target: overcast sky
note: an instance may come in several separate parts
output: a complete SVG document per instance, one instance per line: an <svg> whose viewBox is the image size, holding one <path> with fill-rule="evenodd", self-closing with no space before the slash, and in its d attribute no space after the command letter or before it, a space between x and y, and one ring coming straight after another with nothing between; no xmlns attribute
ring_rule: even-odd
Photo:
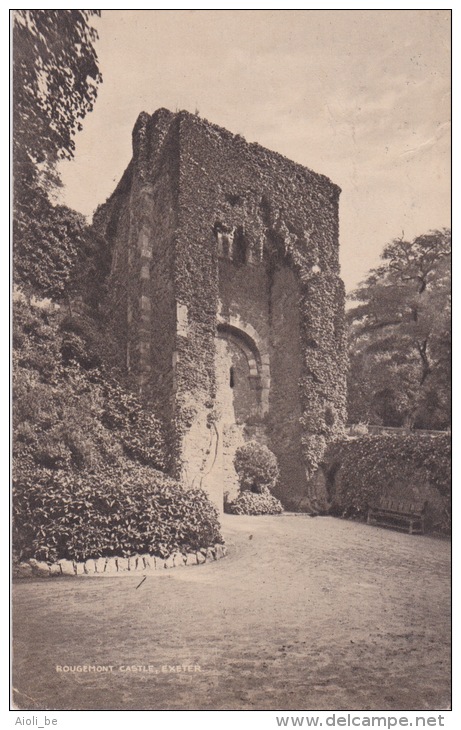
<svg viewBox="0 0 461 730"><path fill-rule="evenodd" d="M129 11L105 10L97 24L100 37L97 48L103 79L94 111L85 118L83 131L77 136L75 160L63 165L64 202L89 216L111 193L131 158L131 130L140 111L152 113L159 107L188 110L245 137L250 142L255 141L333 179L342 189L340 201L340 254L342 275L350 292L376 263L385 244L404 232L407 238L450 224L450 15L448 10L260 10L214 10Z"/></svg>

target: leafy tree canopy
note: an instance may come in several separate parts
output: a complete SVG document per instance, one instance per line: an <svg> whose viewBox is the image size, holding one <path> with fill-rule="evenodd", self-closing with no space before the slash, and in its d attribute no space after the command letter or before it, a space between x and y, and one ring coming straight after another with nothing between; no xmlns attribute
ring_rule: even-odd
<svg viewBox="0 0 461 730"><path fill-rule="evenodd" d="M91 17L101 15L99 10L15 10L13 16L13 113L14 131L13 138L14 170L16 193L23 198L30 189L42 186L47 190L50 182L57 183L56 165L59 160L72 157L75 145L73 137L81 127L81 121L92 108L102 79L98 66L94 44L97 39L97 32L91 24Z"/></svg>
<svg viewBox="0 0 461 730"><path fill-rule="evenodd" d="M389 425L407 425L422 428L447 428L450 421L450 335L451 329L450 268L451 234L448 229L434 231L417 237L412 241L397 239L385 248L382 255L383 265L371 271L367 279L350 297L359 303L348 312L350 353L349 400L349 417L351 421L364 421Z"/></svg>
<svg viewBox="0 0 461 730"><path fill-rule="evenodd" d="M101 13L96 10L16 10L13 14L13 161L14 183L14 281L25 292L60 300L74 289L76 268L82 268L82 261L87 259L91 248L91 234L83 216L63 206L52 205L49 195L59 183L57 168L59 160L72 158L75 146L74 135L82 127L81 121L93 107L101 77L94 45L98 35L90 20Z"/></svg>

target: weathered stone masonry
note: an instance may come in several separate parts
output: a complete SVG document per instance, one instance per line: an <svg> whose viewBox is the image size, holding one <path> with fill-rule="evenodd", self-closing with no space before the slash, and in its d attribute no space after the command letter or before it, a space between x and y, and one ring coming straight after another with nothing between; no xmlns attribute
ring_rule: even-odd
<svg viewBox="0 0 461 730"><path fill-rule="evenodd" d="M109 284L108 317L119 341L120 357L133 377L144 400L163 420L171 455L171 471L190 485L204 487L221 507L223 490L234 491L237 487L231 459L238 444L253 437L266 444L277 454L282 472L277 494L288 509L310 509L315 496L308 484L328 441L341 430L345 416L345 368L344 293L338 266L338 187L326 178L187 112L174 114L162 108L153 115L141 114L133 131L133 159L113 195L97 215L112 249L112 266Z"/></svg>

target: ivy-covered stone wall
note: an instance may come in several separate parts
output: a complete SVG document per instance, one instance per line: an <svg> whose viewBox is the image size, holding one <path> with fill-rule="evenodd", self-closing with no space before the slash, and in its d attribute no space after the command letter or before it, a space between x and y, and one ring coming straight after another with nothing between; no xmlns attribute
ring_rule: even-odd
<svg viewBox="0 0 461 730"><path fill-rule="evenodd" d="M296 273L285 265L281 265L274 271L271 295L271 391L270 400L269 445L272 451L276 454L283 479L274 490L274 494L290 509L295 510L310 506L307 491L307 479L305 465L302 456L302 437L301 418L303 414L300 392L300 381L302 370L302 354L299 304L300 300L300 290Z"/></svg>
<svg viewBox="0 0 461 730"><path fill-rule="evenodd" d="M160 110L154 115L141 114L133 131L133 159L111 198L96 213L95 224L109 242L112 255L111 272L108 284L108 296L105 304L107 319L120 344L120 359L133 379L146 407L153 409L162 420L165 437L169 445L170 469L175 476L176 437L172 425L174 418L174 363L176 355L176 321L177 311L174 284L175 259L174 252L174 238L176 229L178 173L178 137L173 125L174 115L164 110Z"/></svg>
<svg viewBox="0 0 461 730"><path fill-rule="evenodd" d="M170 435L171 472L193 486L206 486L217 503L221 501L222 484L217 483L224 470L218 462L224 452L219 426L222 416L216 406L217 362L228 363L226 357L216 358L218 326L242 352L239 374L248 367L250 385L258 400L259 412L247 420L245 437L264 440L279 457L282 473L277 493L289 509L308 509L315 496L309 489L309 481L322 456L326 443L342 429L345 417L345 372L344 293L338 265L338 210L339 188L326 178L185 111L176 114L161 109L151 116L141 113L134 130L134 158L112 198L98 214L114 243L110 298L114 322L127 349L127 364L137 381L145 402L158 408ZM243 390L231 394L241 404Z"/></svg>
<svg viewBox="0 0 461 730"><path fill-rule="evenodd" d="M308 483L320 460L327 442L342 429L345 417L345 372L344 291L339 276L338 251L338 207L339 189L327 179L255 144L248 144L240 137L189 114L180 114L180 229L185 241L193 242L193 256L199 249L203 254L199 265L201 276L214 283L209 296L204 300L202 286L196 287L197 305L193 310L203 323L206 319L215 327L214 313L206 308L216 301L220 321L230 323L238 317L244 334L249 327L257 333L257 346L265 349L269 361L270 388L268 413L263 413L263 435L281 462L281 476L278 493L287 507L293 509L307 507L315 495L310 494ZM207 359L207 348L213 344L203 339L193 347L193 357L197 367ZM187 261L189 252L183 248Z"/></svg>

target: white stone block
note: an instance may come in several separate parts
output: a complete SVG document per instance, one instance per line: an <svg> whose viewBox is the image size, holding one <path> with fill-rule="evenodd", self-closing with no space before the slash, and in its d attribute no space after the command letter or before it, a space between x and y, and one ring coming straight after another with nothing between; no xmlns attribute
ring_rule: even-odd
<svg viewBox="0 0 461 730"><path fill-rule="evenodd" d="M188 309L187 305L177 302L177 334L181 336L187 337L189 332Z"/></svg>
<svg viewBox="0 0 461 730"><path fill-rule="evenodd" d="M95 569L96 573L101 574L103 574L105 571L107 559L105 558L98 558L95 562Z"/></svg>
<svg viewBox="0 0 461 730"><path fill-rule="evenodd" d="M185 564L185 557L182 553L178 552L174 552L173 557L174 567L183 567Z"/></svg>
<svg viewBox="0 0 461 730"><path fill-rule="evenodd" d="M215 549L216 560L218 560L224 557L222 546L221 544L216 544Z"/></svg>
<svg viewBox="0 0 461 730"><path fill-rule="evenodd" d="M117 567L117 563L116 558L112 557L108 557L106 562L105 569L105 573L108 574L115 574L118 572Z"/></svg>
<svg viewBox="0 0 461 730"><path fill-rule="evenodd" d="M92 559L88 559L87 561L86 559L84 566L84 570L86 574L93 574L96 572L95 561Z"/></svg>
<svg viewBox="0 0 461 730"><path fill-rule="evenodd" d="M141 306L141 310L145 312L150 312L151 310L151 300L148 296L144 295L142 295L140 300Z"/></svg>
<svg viewBox="0 0 461 730"><path fill-rule="evenodd" d="M136 571L138 568L138 563L141 562L138 556L130 556L130 558L128 558L128 567L129 571Z"/></svg>
<svg viewBox="0 0 461 730"><path fill-rule="evenodd" d="M32 577L33 573L32 567L28 562L22 562L14 568L14 577L25 578Z"/></svg>
<svg viewBox="0 0 461 730"><path fill-rule="evenodd" d="M59 564L61 569L61 574L64 575L68 575L75 576L74 562L69 560L64 559L60 561L59 560Z"/></svg>
<svg viewBox="0 0 461 730"><path fill-rule="evenodd" d="M31 559L29 562L32 568L34 575L41 577L46 577L50 575L49 564L43 561L38 561L35 559Z"/></svg>

